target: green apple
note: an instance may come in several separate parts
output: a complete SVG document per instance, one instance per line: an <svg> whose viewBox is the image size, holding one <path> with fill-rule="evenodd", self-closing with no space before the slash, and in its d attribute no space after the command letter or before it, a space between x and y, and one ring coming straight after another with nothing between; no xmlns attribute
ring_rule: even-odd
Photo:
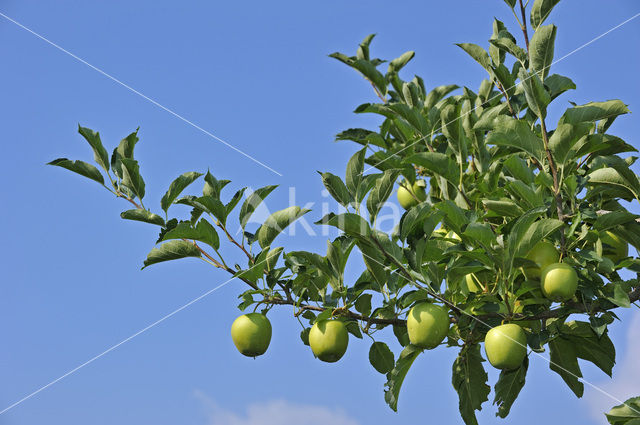
<svg viewBox="0 0 640 425"><path fill-rule="evenodd" d="M269 346L272 334L272 328L269 320L265 315L258 313L249 313L236 318L231 327L231 334L233 342L240 353L249 357L255 357L264 354Z"/></svg>
<svg viewBox="0 0 640 425"><path fill-rule="evenodd" d="M407 317L407 330L410 342L419 347L427 349L432 349L439 345L444 339L448 333L450 322L448 310L444 307L429 303L422 303L413 307L410 311Z"/></svg>
<svg viewBox="0 0 640 425"><path fill-rule="evenodd" d="M559 261L559 253L555 246L549 242L544 241L540 241L532 248L526 256L526 258L536 263L538 267L528 267L524 269L525 273L528 278L539 278L541 270L550 264L555 263Z"/></svg>
<svg viewBox="0 0 640 425"><path fill-rule="evenodd" d="M544 296L553 301L565 301L573 297L577 289L578 278L575 269L570 265L563 263L553 263L544 268L541 273L541 288Z"/></svg>
<svg viewBox="0 0 640 425"><path fill-rule="evenodd" d="M315 323L311 329L309 335L309 344L314 355L321 360L327 362L336 362L345 354L348 344L348 332L343 322L336 320L322 320Z"/></svg>
<svg viewBox="0 0 640 425"><path fill-rule="evenodd" d="M413 207L426 199L426 192L424 182L418 180L409 188L409 184L406 180L399 188L397 192L397 198L400 204L403 208L407 210Z"/></svg>
<svg viewBox="0 0 640 425"><path fill-rule="evenodd" d="M521 327L515 324L504 324L493 328L488 331L485 337L485 352L490 363L495 367L499 369L509 370L518 368L522 363L527 353L526 342L526 336Z"/></svg>
<svg viewBox="0 0 640 425"><path fill-rule="evenodd" d="M628 244L621 238L617 235L609 231L605 231L600 237L601 242L604 244L603 249L603 256L610 259L614 264L618 263L628 256Z"/></svg>

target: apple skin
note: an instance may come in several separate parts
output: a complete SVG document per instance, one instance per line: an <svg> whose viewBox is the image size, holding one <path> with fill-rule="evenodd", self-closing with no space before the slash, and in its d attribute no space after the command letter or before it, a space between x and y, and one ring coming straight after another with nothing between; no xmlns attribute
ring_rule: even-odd
<svg viewBox="0 0 640 425"><path fill-rule="evenodd" d="M314 355L322 361L331 363L336 362L344 355L347 349L349 337L347 329L343 322L336 320L322 320L313 324L309 334L309 344Z"/></svg>
<svg viewBox="0 0 640 425"><path fill-rule="evenodd" d="M444 307L429 303L422 303L413 307L410 311L407 317L407 330L410 342L414 345L426 349L432 349L438 346L444 339L448 333L450 322L448 310Z"/></svg>
<svg viewBox="0 0 640 425"><path fill-rule="evenodd" d="M413 207L419 203L415 198L417 198L421 202L426 200L426 192L425 187L417 183L420 181L416 181L411 187L411 192L404 186L399 186L397 193L397 197L398 201L403 208L407 210ZM408 185L409 183L405 181L404 184ZM413 192L413 195L410 193Z"/></svg>
<svg viewBox="0 0 640 425"><path fill-rule="evenodd" d="M258 313L249 313L236 318L231 327L231 334L234 344L240 353L249 357L255 357L265 353L269 346L272 334L272 328L269 320L265 315Z"/></svg>
<svg viewBox="0 0 640 425"><path fill-rule="evenodd" d="M601 242L604 244L609 245L608 247L603 247L603 256L610 259L614 264L618 263L628 256L628 244L617 235L609 231L605 231L600 237Z"/></svg>
<svg viewBox="0 0 640 425"><path fill-rule="evenodd" d="M485 352L490 363L496 368L504 370L511 370L520 367L527 353L526 342L526 336L521 327L516 324L504 324L493 328L488 331L485 337Z"/></svg>
<svg viewBox="0 0 640 425"><path fill-rule="evenodd" d="M553 301L561 302L572 298L577 290L578 282L577 273L573 267L564 263L553 263L544 268L541 273L541 288L545 297Z"/></svg>
<svg viewBox="0 0 640 425"><path fill-rule="evenodd" d="M525 273L528 278L540 278L541 270L550 264L555 263L559 261L559 253L553 244L545 241L539 241L526 256L526 258L536 263L539 267L530 267L524 269Z"/></svg>

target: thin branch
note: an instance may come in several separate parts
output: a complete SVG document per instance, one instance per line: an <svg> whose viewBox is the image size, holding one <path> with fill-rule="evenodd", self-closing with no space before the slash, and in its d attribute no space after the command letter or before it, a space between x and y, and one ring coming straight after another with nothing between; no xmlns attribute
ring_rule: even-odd
<svg viewBox="0 0 640 425"><path fill-rule="evenodd" d="M370 83L374 89L377 96L386 104L387 102L387 100L382 94L373 82L367 78L366 78Z"/></svg>
<svg viewBox="0 0 640 425"><path fill-rule="evenodd" d="M250 261L251 265L255 261L253 256L248 252L244 246L236 241L230 234L222 223L218 222L218 226L223 230L230 242L231 242L239 248L240 248Z"/></svg>
<svg viewBox="0 0 640 425"><path fill-rule="evenodd" d="M505 98L507 104L511 115L516 119L518 118L510 102L508 95L500 82L496 81L496 85Z"/></svg>
<svg viewBox="0 0 640 425"><path fill-rule="evenodd" d="M564 221L563 204L561 193L560 183L558 179L557 166L549 147L549 139L544 118L540 117L540 121L545 151L549 164L553 179L554 195L556 203L557 214L559 220ZM566 244L564 228L561 233L561 243L562 253L565 253L565 244Z"/></svg>
<svg viewBox="0 0 640 425"><path fill-rule="evenodd" d="M194 247L195 247L208 259L217 267L222 269L233 275L236 275L237 271L221 263L214 258L210 255L204 250L194 241L189 241L186 239L181 239L192 243ZM241 277L237 277L251 287L253 289L257 290L261 289L255 284L247 279Z"/></svg>
<svg viewBox="0 0 640 425"><path fill-rule="evenodd" d="M522 17L522 22L520 24L524 37L527 50L527 53L529 50L529 39L528 35L526 19L525 6L522 0L519 0L520 9Z"/></svg>

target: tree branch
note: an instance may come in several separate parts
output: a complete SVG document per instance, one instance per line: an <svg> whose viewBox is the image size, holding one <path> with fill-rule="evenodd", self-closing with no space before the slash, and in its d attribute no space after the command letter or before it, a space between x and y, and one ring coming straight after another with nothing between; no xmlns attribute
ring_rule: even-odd
<svg viewBox="0 0 640 425"><path fill-rule="evenodd" d="M244 246L236 241L229 233L226 228L222 223L218 223L218 226L223 230L230 242L231 242L243 251L244 253L250 261L251 265L255 261L253 256L248 252Z"/></svg>
<svg viewBox="0 0 640 425"><path fill-rule="evenodd" d="M528 53L529 49L529 40L527 28L525 7L522 0L519 0L519 4L522 18L522 22L520 23L521 29L523 33L527 50Z"/></svg>

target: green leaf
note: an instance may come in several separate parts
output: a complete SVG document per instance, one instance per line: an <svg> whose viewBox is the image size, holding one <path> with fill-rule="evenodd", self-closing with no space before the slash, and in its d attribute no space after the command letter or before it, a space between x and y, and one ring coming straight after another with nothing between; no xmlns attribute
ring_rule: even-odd
<svg viewBox="0 0 640 425"><path fill-rule="evenodd" d="M447 155L443 153L435 152L422 152L410 156L405 160L407 161L423 167L436 176L441 176L457 187L459 183L459 168L456 162Z"/></svg>
<svg viewBox="0 0 640 425"><path fill-rule="evenodd" d="M123 219L131 220L140 221L161 226L165 226L165 222L162 217L147 210L141 209L132 209L123 212L120 214Z"/></svg>
<svg viewBox="0 0 640 425"><path fill-rule="evenodd" d="M488 376L484 369L482 364L484 361L480 353L480 344L475 344L469 347L463 347L453 364L452 377L452 384L459 396L459 409L462 417L467 425L477 425L477 420L475 416L475 410L480 410L483 403L488 400L488 396L491 389L487 384Z"/></svg>
<svg viewBox="0 0 640 425"><path fill-rule="evenodd" d="M529 44L530 60L530 65L532 70L538 73L540 79L544 81L549 72L550 67L553 61L554 53L554 47L556 32L556 25L548 25L546 26L541 26L533 35Z"/></svg>
<svg viewBox="0 0 640 425"><path fill-rule="evenodd" d="M546 116L546 109L551 100L550 96L544 87L537 73L530 74L522 67L519 72L519 78L523 87L529 109L537 116L543 120Z"/></svg>
<svg viewBox="0 0 640 425"><path fill-rule="evenodd" d="M205 182L203 189L203 195L212 197L219 200L221 191L230 181L228 180L218 180L208 171L204 178Z"/></svg>
<svg viewBox="0 0 640 425"><path fill-rule="evenodd" d="M372 308L371 304L372 294L362 294L356 299L354 306L356 310L360 313L365 316L369 316Z"/></svg>
<svg viewBox="0 0 640 425"><path fill-rule="evenodd" d="M514 56L517 60L524 64L527 60L527 51L516 44L511 38L507 37L499 37L494 39L488 40L491 44L509 53Z"/></svg>
<svg viewBox="0 0 640 425"><path fill-rule="evenodd" d="M517 252L518 253L524 251L522 245L522 241L525 236L530 230L532 225L537 218L539 216L546 211L546 207L542 206L528 211L519 218L518 218L509 234L505 244L508 257L507 262L509 269ZM535 232L532 232L532 237L535 237Z"/></svg>
<svg viewBox="0 0 640 425"><path fill-rule="evenodd" d="M438 211L434 211L428 203L421 203L407 211L403 216L400 223L400 238L404 240L415 231L422 228L422 224L428 217L432 217L439 222L443 214L444 213Z"/></svg>
<svg viewBox="0 0 640 425"><path fill-rule="evenodd" d="M488 53L481 47L475 44L471 43L458 43L457 46L461 48L467 53L486 70L492 75L491 60Z"/></svg>
<svg viewBox="0 0 640 425"><path fill-rule="evenodd" d="M309 209L303 209L298 206L292 206L276 212L269 216L256 232L256 236L259 243L262 248L270 246L274 239L289 225L302 216L310 211Z"/></svg>
<svg viewBox="0 0 640 425"><path fill-rule="evenodd" d="M329 225L335 227L349 235L361 238L367 237L371 234L371 230L367 221L358 214L350 213L345 213L337 215L330 213L314 224Z"/></svg>
<svg viewBox="0 0 640 425"><path fill-rule="evenodd" d="M179 222L178 225L164 234L161 240L180 239L187 239L200 241L205 243L217 250L220 246L218 234L212 224L203 218L194 226L188 221Z"/></svg>
<svg viewBox="0 0 640 425"><path fill-rule="evenodd" d="M346 186L349 191L354 198L356 197L360 183L362 180L363 176L362 176L364 168L364 161L366 153L366 148L365 148L355 153L349 160L347 164L346 173Z"/></svg>
<svg viewBox="0 0 640 425"><path fill-rule="evenodd" d="M70 160L66 158L59 158L52 161L47 164L48 165L58 166L64 168L88 178L89 178L103 185L104 185L104 180L103 176L99 170L94 166L83 161L78 160L74 161Z"/></svg>
<svg viewBox="0 0 640 425"><path fill-rule="evenodd" d="M93 150L94 154L94 159L105 171L109 171L109 159L108 154L101 141L99 133L87 128L78 125L78 131L86 140L90 145Z"/></svg>
<svg viewBox="0 0 640 425"><path fill-rule="evenodd" d="M513 9L515 7L516 3L517 0L504 0L504 1L507 5Z"/></svg>
<svg viewBox="0 0 640 425"><path fill-rule="evenodd" d="M631 182L616 169L611 167L603 167L595 170L587 175L588 180L588 184L595 185L600 185L609 186L613 185L627 191L631 196L626 197L639 197L638 187L633 181Z"/></svg>
<svg viewBox="0 0 640 425"><path fill-rule="evenodd" d="M391 61L388 68L388 73L396 73L402 69L415 55L415 51L407 51L397 58Z"/></svg>
<svg viewBox="0 0 640 425"><path fill-rule="evenodd" d="M623 403L612 408L609 412L605 413L606 417L610 424L617 425L637 425L632 423L640 419L640 397L634 397L627 400Z"/></svg>
<svg viewBox="0 0 640 425"><path fill-rule="evenodd" d="M578 140L589 133L592 127L592 124L586 123L580 123L576 124L559 124L558 126L549 139L549 147L557 164L562 168L569 160L573 159L575 153L572 149Z"/></svg>
<svg viewBox="0 0 640 425"><path fill-rule="evenodd" d="M494 402L498 407L498 411L495 415L505 419L510 411L511 407L525 384L525 380L529 362L527 357L519 368L512 370L505 370L501 371L499 378L495 386L495 397Z"/></svg>
<svg viewBox="0 0 640 425"><path fill-rule="evenodd" d="M163 244L158 248L154 248L148 255L144 263L143 269L153 264L166 261L189 257L200 257L201 255L200 251L191 243L180 240L173 240Z"/></svg>
<svg viewBox="0 0 640 425"><path fill-rule="evenodd" d="M586 338L570 336L568 337L574 344L574 346L577 357L592 362L610 377L612 376L612 370L615 363L615 347L609 337L605 334L600 337L594 334L592 337Z"/></svg>
<svg viewBox="0 0 640 425"><path fill-rule="evenodd" d="M369 352L369 360L371 364L378 372L382 374L386 374L393 370L395 363L393 354L387 345L383 342L374 342L371 346Z"/></svg>
<svg viewBox="0 0 640 425"><path fill-rule="evenodd" d="M567 109L562 117L562 121L568 123L573 124L583 122L593 122L625 114L630 112L626 105L621 100L610 100L603 102L593 102Z"/></svg>
<svg viewBox="0 0 640 425"><path fill-rule="evenodd" d="M610 229L619 225L634 221L640 217L639 215L633 214L625 210L619 210L617 211L613 211L599 216L594 223L593 228L601 231Z"/></svg>
<svg viewBox="0 0 640 425"><path fill-rule="evenodd" d="M388 274L384 266L385 258L378 248L369 243L362 241L358 241L357 245L362 255L366 267L378 285L382 288L387 284L388 278Z"/></svg>
<svg viewBox="0 0 640 425"><path fill-rule="evenodd" d="M494 213L498 216L509 217L518 217L522 215L523 211L518 204L514 201L509 199L495 200L483 199L482 202L483 206L488 210Z"/></svg>
<svg viewBox="0 0 640 425"><path fill-rule="evenodd" d="M534 31L537 31L540 26L547 18L551 12L554 7L558 4L560 0L535 0L531 10L530 19L531 25Z"/></svg>
<svg viewBox="0 0 640 425"><path fill-rule="evenodd" d="M630 300L628 294L625 289L621 285L616 283L612 283L613 287L613 295L606 298L614 304L620 307L626 308L630 308L631 304L630 305Z"/></svg>
<svg viewBox="0 0 640 425"><path fill-rule="evenodd" d="M250 264L249 269L239 271L234 275L237 277L248 280L255 283L264 275L265 269L272 269L283 249L282 247L271 250L267 248L260 252L256 258L254 264Z"/></svg>
<svg viewBox="0 0 640 425"><path fill-rule="evenodd" d="M385 385L385 400L392 410L397 411L397 407L399 394L402 384L410 368L417 357L423 351L414 345L409 345L403 349L393 369L387 375L387 381Z"/></svg>
<svg viewBox="0 0 640 425"><path fill-rule="evenodd" d="M432 108L442 99L448 94L452 91L457 89L460 87L456 85L443 85L435 88L428 93L426 97L424 102L426 111Z"/></svg>
<svg viewBox="0 0 640 425"><path fill-rule="evenodd" d="M547 88L550 94L552 100L564 92L572 89L576 89L576 85L570 78L556 74L552 74L544 80L544 84Z"/></svg>
<svg viewBox="0 0 640 425"><path fill-rule="evenodd" d="M121 140L118 146L114 150L111 157L111 167L114 172L118 178L122 179L122 169L121 158L129 158L133 159L134 155L134 150L135 146L139 140L137 134L139 127L136 131L130 134Z"/></svg>
<svg viewBox="0 0 640 425"><path fill-rule="evenodd" d="M258 189L249 195L243 204L240 210L239 217L240 223L242 228L244 229L250 218L256 209L263 201L278 185L270 185Z"/></svg>
<svg viewBox="0 0 640 425"><path fill-rule="evenodd" d="M516 148L527 153L542 163L545 156L544 145L541 139L533 133L526 122L502 115L494 119L494 130L489 133L486 140L486 144L493 144L499 146L507 146Z"/></svg>
<svg viewBox="0 0 640 425"><path fill-rule="evenodd" d="M492 130L494 127L494 120L497 116L502 115L507 115L509 112L508 108L508 104L505 102L498 105L483 109L481 113L477 122L473 126L473 130L477 131L480 130Z"/></svg>
<svg viewBox="0 0 640 425"><path fill-rule="evenodd" d="M325 187L333 198L342 205L346 207L352 202L352 197L349 191L340 177L328 172L322 173L318 172L321 176L323 183Z"/></svg>
<svg viewBox="0 0 640 425"><path fill-rule="evenodd" d="M240 189L233 195L233 196L231 200L225 206L226 213L227 217L237 205L242 198L243 195L247 188L245 187Z"/></svg>
<svg viewBox="0 0 640 425"><path fill-rule="evenodd" d="M192 183L203 174L195 172L186 172L177 178L171 183L169 188L161 200L161 208L166 212L170 206L186 187Z"/></svg>
<svg viewBox="0 0 640 425"><path fill-rule="evenodd" d="M131 190L139 199L143 199L145 194L145 184L143 179L139 171L139 166L137 161L129 158L122 158L121 162L123 166L122 170L123 172L122 184Z"/></svg>
<svg viewBox="0 0 640 425"><path fill-rule="evenodd" d="M390 170L386 170L381 177L376 180L376 183L368 197L366 205L370 215L370 220L372 224L375 221L376 217L383 205L387 200L393 190L394 184L398 175L398 171Z"/></svg>
<svg viewBox="0 0 640 425"><path fill-rule="evenodd" d="M486 247L490 247L495 240L496 239L495 235L488 224L482 223L473 222L468 225L463 233L463 235L468 237L471 240L477 241L482 244Z"/></svg>
<svg viewBox="0 0 640 425"><path fill-rule="evenodd" d="M584 390L584 384L577 379L583 377L577 360L577 355L574 348L574 344L570 341L561 337L557 337L549 342L550 356L550 369L558 373L576 395L578 397L582 397Z"/></svg>
<svg viewBox="0 0 640 425"><path fill-rule="evenodd" d="M387 83L385 78L383 74L378 71L373 63L367 60L360 59L352 60L351 66L362 74L366 78L379 90L382 95L385 95L387 91Z"/></svg>
<svg viewBox="0 0 640 425"><path fill-rule="evenodd" d="M556 219L545 218L540 220L533 222L525 232L521 236L510 249L513 248L514 256L523 257L539 242L560 228L565 224L561 221ZM534 211L539 209L535 208Z"/></svg>
<svg viewBox="0 0 640 425"><path fill-rule="evenodd" d="M220 199L209 196L201 196L203 197L196 198L194 203L188 204L201 209L212 215L223 225L225 225L228 214L227 210L225 206ZM179 199L176 203L186 203L186 200L192 198L184 197Z"/></svg>

